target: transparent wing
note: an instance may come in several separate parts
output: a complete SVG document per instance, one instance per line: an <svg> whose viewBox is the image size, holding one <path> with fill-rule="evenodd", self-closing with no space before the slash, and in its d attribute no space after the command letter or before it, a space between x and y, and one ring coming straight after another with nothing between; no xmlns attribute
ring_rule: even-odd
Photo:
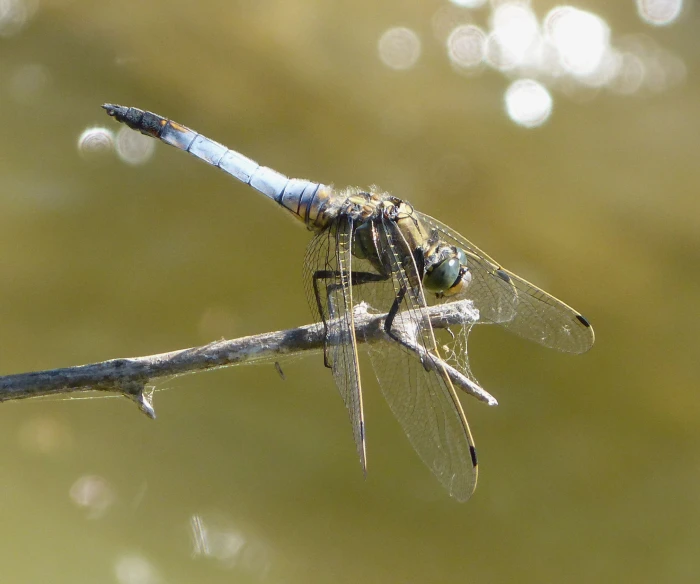
<svg viewBox="0 0 700 584"><path fill-rule="evenodd" d="M366 450L362 396L353 311L351 253L352 219L341 216L333 225L317 234L309 244L304 263L304 278L307 288L307 297L313 313L325 326L324 356L326 365L331 368L336 385L349 413L353 434L363 470L366 474Z"/></svg>
<svg viewBox="0 0 700 584"><path fill-rule="evenodd" d="M388 342L370 344L370 356L384 396L417 453L452 496L461 501L467 500L473 492L477 482L477 463L474 442L463 410L452 383L441 364L440 355L429 319L426 313L421 281L410 249L396 224L388 219L374 223L373 227L376 250L384 269L391 276L385 283L379 282L355 287L357 296L365 300L374 308L384 312L398 307L391 329L402 338L402 343Z"/></svg>
<svg viewBox="0 0 700 584"><path fill-rule="evenodd" d="M471 370L468 357L467 346L468 336L471 331L473 324L464 324L448 329L434 329L434 333L439 351L442 358L449 364L478 386L481 385Z"/></svg>
<svg viewBox="0 0 700 584"><path fill-rule="evenodd" d="M593 329L585 318L571 307L532 284L500 266L486 254L462 236L437 220L420 212L414 212L430 231L437 230L441 240L464 249L468 256L468 265L472 273L472 282L462 295L473 300L481 314L480 318L496 323L525 338L561 351L573 353L582 353L590 349L594 341Z"/></svg>

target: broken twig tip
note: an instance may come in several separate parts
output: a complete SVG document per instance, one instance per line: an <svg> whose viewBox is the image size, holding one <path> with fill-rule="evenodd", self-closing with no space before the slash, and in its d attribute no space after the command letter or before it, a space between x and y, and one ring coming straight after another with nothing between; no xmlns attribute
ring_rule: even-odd
<svg viewBox="0 0 700 584"><path fill-rule="evenodd" d="M156 415L153 405L153 387L151 386L147 388L143 382L133 380L126 383L122 384L122 394L134 401L142 412L152 419L155 419Z"/></svg>
<svg viewBox="0 0 700 584"><path fill-rule="evenodd" d="M155 419L156 417L155 411L152 402L152 394L145 395L142 391L139 396L135 396L134 399L142 412L151 419Z"/></svg>

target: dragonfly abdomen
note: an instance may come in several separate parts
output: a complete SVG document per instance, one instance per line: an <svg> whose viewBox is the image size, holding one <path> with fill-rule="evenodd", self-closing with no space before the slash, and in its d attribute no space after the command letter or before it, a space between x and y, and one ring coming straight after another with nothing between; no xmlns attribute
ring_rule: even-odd
<svg viewBox="0 0 700 584"><path fill-rule="evenodd" d="M178 123L154 113L135 108L104 103L103 108L118 121L143 134L160 140L181 150L185 151L210 164L219 168L273 200L288 210L311 229L320 229L325 225L324 212L333 193L331 187L303 179L290 178L270 168L260 165L253 160Z"/></svg>

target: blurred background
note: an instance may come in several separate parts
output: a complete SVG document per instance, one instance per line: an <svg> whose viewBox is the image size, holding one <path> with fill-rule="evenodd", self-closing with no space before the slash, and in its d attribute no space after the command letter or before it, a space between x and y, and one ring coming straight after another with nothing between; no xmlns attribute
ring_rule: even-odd
<svg viewBox="0 0 700 584"><path fill-rule="evenodd" d="M598 341L582 357L561 354L521 340L495 327L480 327L469 337L471 366L484 387L500 400L497 409L463 398L479 450L481 474L476 494L464 505L450 499L414 452L382 398L367 359L363 360L369 475L363 480L345 410L320 355L283 363L286 381L269 365L233 368L158 382L153 422L126 399L47 399L6 403L0 407L1 573L5 582L157 584L188 582L697 582L700 572L700 408L698 355L700 228L700 108L698 10L690 0L583 0L564 6L543 0L378 2L303 0L155 1L1 0L0 16L0 375L161 352L309 323L301 265L309 234L264 197L195 159L155 141L135 141L102 112L104 101L137 106L175 119L286 174L344 186L377 184L451 225L509 268L577 308L592 321Z"/></svg>

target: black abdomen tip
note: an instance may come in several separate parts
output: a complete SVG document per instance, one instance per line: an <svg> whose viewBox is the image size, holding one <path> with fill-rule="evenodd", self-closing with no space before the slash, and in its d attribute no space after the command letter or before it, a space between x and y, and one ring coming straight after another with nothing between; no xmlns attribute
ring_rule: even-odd
<svg viewBox="0 0 700 584"><path fill-rule="evenodd" d="M102 105L102 108L106 110L109 115L117 118L122 117L127 113L128 108L120 105L106 103Z"/></svg>
<svg viewBox="0 0 700 584"><path fill-rule="evenodd" d="M152 136L159 136L158 132L159 128L156 122L153 129L152 119L158 120L160 117L153 114L147 114L142 110L136 108L107 103L102 105L109 116L133 129ZM151 116L144 122L145 115Z"/></svg>

